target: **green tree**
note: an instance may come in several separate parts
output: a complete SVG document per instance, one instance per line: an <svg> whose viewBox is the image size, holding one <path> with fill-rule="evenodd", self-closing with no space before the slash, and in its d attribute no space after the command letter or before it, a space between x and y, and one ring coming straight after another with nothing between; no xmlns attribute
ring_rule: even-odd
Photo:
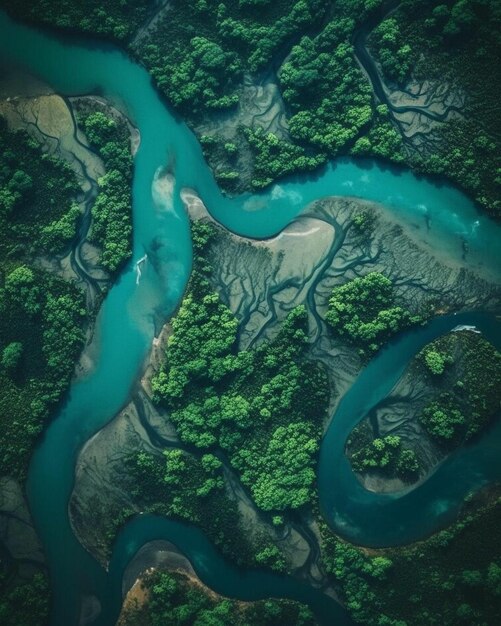
<svg viewBox="0 0 501 626"><path fill-rule="evenodd" d="M3 349L2 354L1 363L2 367L10 372L14 371L18 367L23 351L23 346L21 342L12 342Z"/></svg>

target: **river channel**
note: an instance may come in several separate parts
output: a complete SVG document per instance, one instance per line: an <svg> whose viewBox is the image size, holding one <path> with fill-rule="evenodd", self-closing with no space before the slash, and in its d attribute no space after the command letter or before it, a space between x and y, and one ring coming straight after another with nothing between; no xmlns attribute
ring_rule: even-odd
<svg viewBox="0 0 501 626"><path fill-rule="evenodd" d="M48 428L34 454L29 471L27 494L34 521L46 552L54 597L51 626L75 626L82 598L94 595L103 608L94 625L109 626L115 623L121 603L121 579L128 561L146 541L162 538L174 542L188 557L203 580L217 591L237 598L291 597L309 603L323 624L351 624L343 608L325 595L289 577L237 570L225 562L198 529L170 520L141 515L123 529L116 542L108 574L77 542L68 520L68 502L73 487L76 458L83 444L117 414L127 401L152 342L156 319L166 320L175 309L183 293L192 266L188 220L178 192L185 187L195 189L213 216L228 229L248 237L263 238L279 232L313 200L332 195L355 196L384 204L401 223L420 232L429 244L461 261L467 249L464 265L493 277L501 266L501 230L479 212L463 193L445 183L417 177L407 170L391 168L375 161L343 159L330 163L316 176L301 176L276 185L264 193L228 198L221 195L194 135L158 96L146 71L114 47L74 38L70 40L17 24L0 12L0 60L31 72L63 95L100 94L124 111L140 131L141 141L134 163L133 200L133 258L106 298L97 320L99 351L95 368L88 377L72 385L67 402ZM377 495L363 489L352 473L343 452L347 434L371 406L387 393L420 346L460 323L476 324L499 345L499 325L494 318L477 313L440 318L395 340L366 367L340 404L322 443L319 470L320 499L326 519L338 533L366 545L386 545L418 539L452 518L466 494L501 476L499 424L478 443L448 458L422 486L403 494ZM152 195L152 184L160 168L168 166L176 179L171 199ZM138 285L134 268L145 253L153 254L156 262L146 264Z"/></svg>

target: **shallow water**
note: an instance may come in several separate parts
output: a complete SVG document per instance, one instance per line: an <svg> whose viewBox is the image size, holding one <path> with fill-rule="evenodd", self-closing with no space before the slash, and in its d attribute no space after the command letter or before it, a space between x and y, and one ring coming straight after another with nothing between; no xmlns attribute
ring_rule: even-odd
<svg viewBox="0 0 501 626"><path fill-rule="evenodd" d="M188 554L202 578L209 586L235 597L287 596L308 601L326 623L339 624L350 623L344 611L324 595L287 578L261 573L238 573L221 559L199 530L167 520L142 516L124 528L116 544L108 576L84 550L72 534L67 509L74 480L75 464L79 448L117 413L127 400L153 338L155 319L169 317L182 295L192 265L188 223L179 195L181 188L194 187L216 219L235 232L252 237L271 236L289 223L311 201L329 195L356 196L385 204L406 227L449 256L461 262L466 244L468 252L464 265L494 276L499 272L501 256L500 228L478 213L471 200L454 188L370 161L342 159L328 165L317 177L294 177L264 193L229 199L221 196L194 136L167 108L153 88L148 74L115 48L65 40L21 26L0 13L0 59L22 66L65 95L100 93L125 111L141 132L141 143L134 162L133 203L134 236L133 258L105 300L97 322L100 344L96 368L86 379L72 386L67 404L49 426L31 461L27 489L33 517L47 554L54 594L52 626L76 625L79 603L85 595L94 595L101 601L102 613L97 623L108 626L115 621L120 605L120 584L124 566L145 540L164 538L172 541ZM340 406L322 445L319 477L321 501L328 521L341 533L367 544L396 543L427 534L454 512L465 493L501 475L499 463L490 462L500 429L483 438L479 444L453 456L421 487L403 496L378 496L361 489L342 454L346 436L368 407L386 393L420 345L449 328L454 321L443 318L422 329L404 334L376 358L362 374ZM175 178L170 199L158 194L159 169L167 166ZM412 512L414 506L426 507L426 520L413 519ZM148 259L137 282L136 263L147 253ZM477 316L463 315L460 323L476 323ZM465 482L457 478L458 467Z"/></svg>

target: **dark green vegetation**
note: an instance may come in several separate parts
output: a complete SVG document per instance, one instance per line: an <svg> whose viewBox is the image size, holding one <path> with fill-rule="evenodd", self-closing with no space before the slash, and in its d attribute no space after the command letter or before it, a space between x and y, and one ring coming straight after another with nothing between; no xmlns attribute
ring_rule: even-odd
<svg viewBox="0 0 501 626"><path fill-rule="evenodd" d="M182 440L202 450L222 450L239 473L243 484L249 488L257 505L265 511L295 509L309 503L313 490L318 443L329 397L329 386L326 374L319 366L305 361L303 357L307 343L307 314L303 307L296 308L288 316L275 340L252 351L237 351L237 320L214 291L209 281L211 268L206 259L207 249L217 232L212 225L195 223L193 227L194 267L188 291L174 320L163 367L152 381L155 400L168 410Z"/></svg>
<svg viewBox="0 0 501 626"><path fill-rule="evenodd" d="M424 409L420 421L430 436L447 449L453 448L469 440L483 429L488 422L499 412L501 397L501 354L479 334L470 332L451 333L436 340L418 355L433 378L440 378L435 382L438 394ZM460 358L461 362L455 365Z"/></svg>
<svg viewBox="0 0 501 626"><path fill-rule="evenodd" d="M261 189L285 174L315 169L329 158L350 151L359 137L368 133L367 140L354 148L357 154L364 154L374 144L376 153L393 160L402 161L402 142L383 108L375 109L370 86L355 60L351 39L357 25L379 6L379 1L355 2L319 0L301 0L293 2L242 2L232 0L222 3L209 0L184 2L173 2L171 9L157 24L151 37L142 41L135 50L156 79L161 90L183 115L195 121L206 116L208 111L234 107L238 101L238 90L244 72L259 73L274 65L291 49L291 53L278 73L279 86L288 110L290 135L280 138L259 128L240 128L237 134L239 147L245 145L253 155L252 188ZM238 182L233 153L226 159L227 167L218 173L218 181L227 189L234 189ZM220 162L222 155L210 150L207 154L212 163ZM225 140L216 136L213 142L224 144Z"/></svg>
<svg viewBox="0 0 501 626"><path fill-rule="evenodd" d="M254 159L254 169L251 184L254 189L260 189L265 187L281 176L299 171L306 171L313 170L327 160L321 155L308 155L304 148L281 139L272 133L266 133L260 128L255 129L245 129L243 133L252 151Z"/></svg>
<svg viewBox="0 0 501 626"><path fill-rule="evenodd" d="M501 354L478 333L467 331L449 333L428 344L415 358L401 379L404 385L417 385L421 392L411 402L418 403L407 410L418 419L423 428L422 438L438 446L439 456L443 456L455 448L466 443L479 433L499 414L501 399ZM420 453L413 440L408 441L396 431L384 436L374 433L366 417L352 432L347 443L347 452L354 469L362 474L369 473L391 478L397 477L409 482L417 480L421 471L426 474L430 469L429 462ZM397 399L402 400L398 386L392 393Z"/></svg>
<svg viewBox="0 0 501 626"><path fill-rule="evenodd" d="M328 158L354 150L355 154L377 154L400 162L403 158L401 137L392 125L384 107L375 107L371 87L359 67L353 53L352 37L357 26L378 8L380 0L354 1L305 0L270 2L243 2L231 0L221 3L214 0L178 0L157 24L151 37L142 41L134 50L150 70L164 94L184 116L196 122L210 111L235 107L244 72L258 74L280 64L289 51L286 62L278 70L278 83L287 109L290 133L282 138L258 128L241 127L237 133L238 148L245 146L253 155L252 188L261 189L285 174L312 170L326 162ZM233 190L239 182L232 153L226 161L227 167L218 173L218 182L227 189ZM211 150L206 152L211 163L220 162L223 156ZM225 140L216 136L213 142L225 144ZM359 144L356 140L366 135L366 139Z"/></svg>
<svg viewBox="0 0 501 626"><path fill-rule="evenodd" d="M106 108L94 102L90 107L88 103L79 114L79 121L90 143L97 151L104 162L106 173L99 181L99 193L92 207L92 225L88 240L101 248L100 264L111 273L117 273L131 255L132 239L132 226L131 215L132 161L128 126L123 119L115 119L105 112Z"/></svg>
<svg viewBox="0 0 501 626"><path fill-rule="evenodd" d="M226 141L223 137L216 135L201 135L200 141L205 159L213 164L215 177L221 187L228 191L235 191L239 178L239 174L237 170L237 164L239 148L232 142Z"/></svg>
<svg viewBox="0 0 501 626"><path fill-rule="evenodd" d="M334 333L359 347L360 354L366 356L377 351L390 337L406 327L421 321L420 317L412 314L407 310L395 304L396 291L391 281L380 272L372 272L363 277L353 279L341 286L335 287L329 300L329 307L325 319L332 328Z"/></svg>
<svg viewBox="0 0 501 626"><path fill-rule="evenodd" d="M264 536L253 537L246 533L241 525L237 501L229 499L226 491L221 461L212 453L193 455L177 449L167 449L163 458L144 452L135 453L126 460L126 485L138 506L145 512L156 513L198 525L226 558L239 565L248 567L265 566L277 571L285 571L286 564L280 551ZM127 518L133 515L134 511L123 511L122 515L113 520L108 532L108 538L111 545L117 529Z"/></svg>
<svg viewBox="0 0 501 626"><path fill-rule="evenodd" d="M22 578L17 575L15 565L0 557L0 621L3 626L38 626L47 622L49 614L49 586L46 576L41 573L37 573L28 578Z"/></svg>
<svg viewBox="0 0 501 626"><path fill-rule="evenodd" d="M252 2L204 0L173 0L171 8L157 24L151 36L139 44L136 52L155 78L160 88L175 107L189 117L199 116L209 110L221 110L235 105L238 101L236 90L245 69L255 72L265 69L281 47L302 32L320 21L326 6L325 0L280 0L276 2L261 2L258 7Z"/></svg>
<svg viewBox="0 0 501 626"><path fill-rule="evenodd" d="M1 6L16 18L38 23L42 23L66 30L73 31L79 31L118 40L126 40L143 23L148 14L148 10L151 5L150 0L107 0L105 5L98 0L2 0Z"/></svg>
<svg viewBox="0 0 501 626"><path fill-rule="evenodd" d="M373 156L408 165L421 172L448 176L476 199L491 214L498 217L501 212L499 162L501 130L496 104L501 82L497 69L501 51L501 11L498 0L403 0L398 9L379 22L386 9L384 0L255 0L173 0L149 33L135 42L131 38L154 9L147 1L115 0L102 7L99 3L65 0L42 0L15 2L0 0L0 4L15 16L68 29L92 33L128 42L129 49L145 64L169 102L195 126L214 113L236 108L245 73L258 79L271 72L282 95L290 129L279 136L264 131L254 124L239 128L231 141L244 157L237 168L235 153L208 150L208 159L217 171L218 182L229 191L241 190L246 184L258 189L287 174L315 169L332 157L344 154ZM440 117L422 146L403 136L392 107L374 97L373 86L356 59L355 42L366 22L375 25L367 40L370 52L381 65L384 81L405 87L409 79L439 81L447 89L466 95L460 116L446 122ZM240 172L250 153L252 174L240 181ZM215 143L226 144L228 140L215 134Z"/></svg>
<svg viewBox="0 0 501 626"><path fill-rule="evenodd" d="M118 626L164 626L171 623L180 626L260 626L313 626L315 622L311 613L307 608L293 601L281 600L270 600L248 603L227 599L212 593L207 593L205 589L193 583L183 574L157 571L143 577L142 586L146 593L145 604L131 603L123 612Z"/></svg>
<svg viewBox="0 0 501 626"><path fill-rule="evenodd" d="M426 540L406 547L366 551L339 540L330 533L325 524L321 524L323 561L327 571L342 587L342 597L356 622L373 626L430 626L445 624L470 626L474 624L490 626L498 623L501 619L501 528L499 524L501 500L498 494L485 495L485 502L479 502L482 496L467 504L463 513L456 523Z"/></svg>
<svg viewBox="0 0 501 626"><path fill-rule="evenodd" d="M347 443L348 448L358 450L349 457L353 467L357 472L371 472L376 471L388 476L396 476L405 481L412 481L416 479L419 473L419 461L414 450L402 446L401 436L391 434L381 438L372 439L369 434L367 443L360 441L360 432L355 429Z"/></svg>
<svg viewBox="0 0 501 626"><path fill-rule="evenodd" d="M77 357L83 345L86 312L83 294L72 284L40 268L34 261L37 257L54 253L66 254L76 233L76 226L80 213L73 200L79 190L74 173L68 166L42 153L39 146L23 132L9 132L0 119L0 348L1 354L0 379L0 417L2 424L0 439L0 474L23 478L33 445L43 426L69 384Z"/></svg>
<svg viewBox="0 0 501 626"><path fill-rule="evenodd" d="M466 92L466 102L462 118L443 124L436 133L438 139L426 154L418 157L412 156L408 161L410 165L428 173L444 174L468 191L490 214L499 217L501 213L501 180L499 176L501 148L501 119L499 115L497 94L501 91L501 76L498 70L501 53L501 4L496 0L426 0L422 2L404 0L397 11L380 24L370 37L370 45L375 57L381 64L386 78L404 85L411 74L419 80L436 79L455 90Z"/></svg>

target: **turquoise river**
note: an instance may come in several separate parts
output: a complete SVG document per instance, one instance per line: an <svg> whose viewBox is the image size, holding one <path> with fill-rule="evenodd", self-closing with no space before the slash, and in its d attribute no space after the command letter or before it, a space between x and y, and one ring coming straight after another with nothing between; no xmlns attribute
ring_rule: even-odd
<svg viewBox="0 0 501 626"><path fill-rule="evenodd" d="M146 541L162 538L172 541L188 556L201 578L218 592L243 599L290 597L309 603L323 625L351 624L345 610L331 598L292 578L257 571L241 572L223 560L197 528L154 516L140 516L124 527L115 544L108 573L78 543L69 525L68 502L73 486L76 459L81 446L125 405L153 340L155 319L171 316L183 294L192 263L188 222L180 197L181 188L194 188L215 218L232 231L256 238L270 236L289 224L311 201L330 195L355 196L384 204L401 223L418 231L429 245L461 260L467 248L466 266L495 276L501 265L501 229L479 214L471 201L452 186L416 176L405 170L395 170L377 162L342 159L329 164L315 177L299 177L276 185L264 193L229 199L221 194L203 158L197 139L158 96L146 71L114 47L76 39L69 40L19 25L0 13L0 59L40 77L62 95L100 94L124 111L140 131L141 141L135 160L133 191L134 247L132 260L108 295L97 320L99 353L93 373L72 385L67 403L49 426L32 459L27 486L29 504L47 556L54 595L51 626L76 626L82 598L95 596L103 608L94 625L114 625L120 608L122 574L130 559ZM499 423L475 445L453 455L422 485L405 493L382 496L367 492L356 480L342 452L349 431L380 398L384 397L412 357L425 343L460 323L475 324L499 345L499 325L491 315L465 314L438 318L423 328L405 333L379 354L362 372L341 402L321 445L319 484L323 512L332 527L343 536L368 545L388 545L418 539L453 518L467 493L501 477L500 443L501 429ZM151 191L156 172L168 165L176 178L172 199L159 201ZM155 249L158 263L147 265L137 286L134 265L146 252Z"/></svg>

